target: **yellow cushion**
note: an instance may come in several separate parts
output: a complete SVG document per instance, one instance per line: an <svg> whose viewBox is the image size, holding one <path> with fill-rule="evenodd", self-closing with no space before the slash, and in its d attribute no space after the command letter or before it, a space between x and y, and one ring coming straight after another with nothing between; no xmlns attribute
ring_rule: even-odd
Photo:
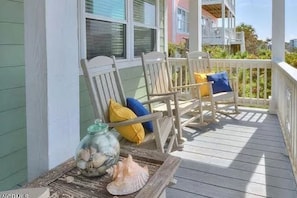
<svg viewBox="0 0 297 198"><path fill-rule="evenodd" d="M197 73L195 72L194 74L195 82L198 83L208 82L207 77L207 75L210 73ZM205 84L206 85L202 85L200 88L201 97L202 96L209 96L210 92L209 87L209 85Z"/></svg>
<svg viewBox="0 0 297 198"><path fill-rule="evenodd" d="M131 110L128 108L123 106L115 101L116 100L111 99L110 101L109 108L109 118L111 122L116 122L123 121L135 118L137 117L135 113ZM142 142L144 139L145 134L144 129L141 123L140 123L135 124L126 126L116 127L115 128L124 138L132 142L134 142L138 144Z"/></svg>

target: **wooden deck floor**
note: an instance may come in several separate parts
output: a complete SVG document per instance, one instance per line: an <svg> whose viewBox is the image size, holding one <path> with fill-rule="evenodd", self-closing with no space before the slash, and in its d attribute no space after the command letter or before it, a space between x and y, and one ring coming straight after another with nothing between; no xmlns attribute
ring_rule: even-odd
<svg viewBox="0 0 297 198"><path fill-rule="evenodd" d="M241 113L232 118L221 116L219 122L199 129L185 128L184 135L188 140L185 144L183 151L176 151L171 154L183 158L181 165L175 175L178 183L167 189L167 198L193 198L206 197L229 198L260 197L289 198L295 198L297 197L295 180L285 146L277 116L268 114L266 111L257 109L241 109Z"/></svg>

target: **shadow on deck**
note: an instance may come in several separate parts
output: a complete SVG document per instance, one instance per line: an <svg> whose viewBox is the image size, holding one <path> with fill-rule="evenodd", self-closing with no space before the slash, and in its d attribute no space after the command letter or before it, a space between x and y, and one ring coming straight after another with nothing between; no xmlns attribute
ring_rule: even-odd
<svg viewBox="0 0 297 198"><path fill-rule="evenodd" d="M167 197L172 198L187 198L212 197L223 198L262 197L293 198L297 197L295 180L277 116L268 114L266 110L248 108L240 109L241 113L232 117L220 116L220 123L211 124L200 129L184 128L184 136L189 140L185 143L183 151L176 151L171 154L183 158L181 165L175 175L178 183L167 189Z"/></svg>

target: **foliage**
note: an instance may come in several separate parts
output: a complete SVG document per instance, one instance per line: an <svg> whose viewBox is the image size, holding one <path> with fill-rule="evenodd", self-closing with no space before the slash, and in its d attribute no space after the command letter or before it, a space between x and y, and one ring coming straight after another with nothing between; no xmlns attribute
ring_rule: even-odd
<svg viewBox="0 0 297 198"><path fill-rule="evenodd" d="M233 59L271 59L271 51L267 49L259 49L255 51L258 53L251 53L247 52L247 51L242 53L240 52L239 51L234 54L230 54L227 50L222 47L218 46L204 46L203 49L203 51L209 52L211 58L226 59L224 58Z"/></svg>
<svg viewBox="0 0 297 198"><path fill-rule="evenodd" d="M219 46L203 46L203 51L205 51L209 53L210 55L210 57L215 58L228 58L228 54L226 50Z"/></svg>
<svg viewBox="0 0 297 198"><path fill-rule="evenodd" d="M185 43L176 44L172 43L169 43L168 46L168 56L171 57L186 57L186 48Z"/></svg>
<svg viewBox="0 0 297 198"><path fill-rule="evenodd" d="M295 67L296 69L297 67L297 52L294 52L290 53L286 53L285 60L287 63Z"/></svg>
<svg viewBox="0 0 297 198"><path fill-rule="evenodd" d="M245 42L246 49L248 53L255 54L257 49L258 43L258 34L257 36L255 29L250 25L246 25L248 24L241 23L240 25L236 27L236 31L239 32L244 32Z"/></svg>
<svg viewBox="0 0 297 198"><path fill-rule="evenodd" d="M258 37L254 28L250 25L249 25L243 23L236 27L236 31L243 31L245 34L246 50L248 51L242 53L238 51L235 54L231 54L228 49L221 46L203 46L203 51L209 52L211 58L226 59L224 58L233 59L271 59L271 51L268 47L268 44L271 44L271 39L262 40L258 40ZM185 43L175 44L169 42L168 51L169 57L186 57L186 48ZM285 61L289 64L297 68L297 50L292 52L287 52L285 55Z"/></svg>
<svg viewBox="0 0 297 198"><path fill-rule="evenodd" d="M255 30L252 26L243 23L235 29L238 31L243 31L245 34L245 38L246 52L241 53L240 51L233 54L229 52L229 48L224 47L220 46L203 46L203 50L209 53L211 58L220 59L271 59L271 51L268 46L271 44L271 39L259 40ZM242 68L235 72L230 72L235 74L238 79L239 85L239 96L241 97L268 98L271 94L271 69L261 69L257 70L257 69ZM289 64L297 68L297 48L296 51L288 52L285 53L285 61ZM185 45L176 45L170 44L170 50L182 54L186 52ZM265 93L264 87L267 87L266 94ZM268 75L266 80L265 75ZM246 86L241 86L244 84Z"/></svg>

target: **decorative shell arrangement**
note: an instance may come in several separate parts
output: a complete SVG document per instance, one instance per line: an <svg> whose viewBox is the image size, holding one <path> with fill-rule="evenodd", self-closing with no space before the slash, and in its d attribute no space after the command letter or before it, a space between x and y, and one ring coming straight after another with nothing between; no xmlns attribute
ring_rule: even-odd
<svg viewBox="0 0 297 198"><path fill-rule="evenodd" d="M115 195L124 195L133 193L139 190L145 185L149 178L149 173L148 168L147 166L141 167L138 163L134 162L131 155L128 155L128 157L124 159L117 164L106 170L107 173L111 176L112 176L113 181L106 186L107 190L110 194Z"/></svg>
<svg viewBox="0 0 297 198"><path fill-rule="evenodd" d="M83 175L91 177L96 176L100 176L106 173L106 169L107 169L116 164L119 158L119 151L120 147L118 142L110 142L113 141L109 139L108 141L101 138L102 139L92 140L95 141L88 144L84 145L77 151L76 164L77 166L80 170Z"/></svg>

